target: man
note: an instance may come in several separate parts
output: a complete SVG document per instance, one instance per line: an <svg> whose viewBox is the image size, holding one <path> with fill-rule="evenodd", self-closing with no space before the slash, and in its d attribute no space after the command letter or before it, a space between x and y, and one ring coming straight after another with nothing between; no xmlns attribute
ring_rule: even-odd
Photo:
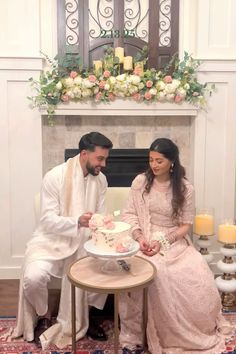
<svg viewBox="0 0 236 354"><path fill-rule="evenodd" d="M42 186L41 195L41 216L39 224L32 239L27 245L20 287L20 291L17 326L14 332L14 337L24 336L25 340L30 341L34 340L36 344L45 348L52 342L61 348L71 343L70 304L70 286L66 275L69 266L73 260L78 259L86 255L83 245L89 238L88 224L92 214L96 212L101 213L105 211L105 195L107 187L106 178L100 170L105 166L109 151L112 147L112 142L105 136L97 132L92 132L83 136L79 143L79 154L65 163L55 167L45 175ZM91 305L102 309L107 298L102 294L94 294L76 289L77 302L76 317L77 339L81 338L86 334L88 327L88 310ZM48 306L48 292L47 285L52 276L62 278L60 305L56 324L52 326ZM95 339L105 340L106 336L101 327L96 328L90 328L87 333Z"/></svg>

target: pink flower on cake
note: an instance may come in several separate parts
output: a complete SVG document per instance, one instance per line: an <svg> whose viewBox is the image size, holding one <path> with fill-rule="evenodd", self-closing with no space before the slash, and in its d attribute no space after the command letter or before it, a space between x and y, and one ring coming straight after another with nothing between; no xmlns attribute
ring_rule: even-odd
<svg viewBox="0 0 236 354"><path fill-rule="evenodd" d="M94 213L89 222L89 228L94 231L95 230L99 228L114 229L115 225L113 222L113 217L112 215L108 215L104 216L104 215Z"/></svg>
<svg viewBox="0 0 236 354"><path fill-rule="evenodd" d="M117 244L116 248L116 252L123 253L130 251L120 243L118 244Z"/></svg>

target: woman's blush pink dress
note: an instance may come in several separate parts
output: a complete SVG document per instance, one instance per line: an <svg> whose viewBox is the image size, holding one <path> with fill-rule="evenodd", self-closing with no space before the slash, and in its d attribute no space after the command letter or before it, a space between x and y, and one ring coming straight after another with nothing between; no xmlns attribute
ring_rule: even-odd
<svg viewBox="0 0 236 354"><path fill-rule="evenodd" d="M148 290L148 324L147 335L149 351L153 354L170 353L195 353L218 354L225 350L223 335L219 332L220 327L228 326L221 313L221 300L215 284L213 275L208 265L199 252L195 249L187 236L174 243L166 250L152 257L145 256L142 252L138 254L155 264L157 272L156 278ZM144 194L145 175L138 175L133 183L127 205L123 213L123 220L131 224L134 231L140 227L147 240L150 240L154 231L171 231L177 229L180 223L188 223L192 224L194 215L194 193L192 185L184 180L186 188L183 213L177 221L173 222L171 201L172 197L172 190L170 182L162 184L155 182L149 194ZM141 315L142 305L142 297L140 291L121 295L120 304L120 314L121 324L120 341L122 345L131 348L142 343L142 320Z"/></svg>

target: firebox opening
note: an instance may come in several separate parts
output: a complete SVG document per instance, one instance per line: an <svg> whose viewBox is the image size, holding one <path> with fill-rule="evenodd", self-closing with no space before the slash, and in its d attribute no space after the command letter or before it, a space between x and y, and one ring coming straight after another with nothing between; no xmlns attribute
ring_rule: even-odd
<svg viewBox="0 0 236 354"><path fill-rule="evenodd" d="M109 154L106 166L103 171L107 178L109 187L129 187L136 175L143 172L147 169L148 165L148 149L112 149ZM65 162L69 158L73 157L80 152L78 149L65 149Z"/></svg>

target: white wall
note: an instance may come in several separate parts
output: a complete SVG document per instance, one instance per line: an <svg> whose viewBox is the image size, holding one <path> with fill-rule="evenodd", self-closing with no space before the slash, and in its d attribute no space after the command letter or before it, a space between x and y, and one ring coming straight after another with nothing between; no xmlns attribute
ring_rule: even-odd
<svg viewBox="0 0 236 354"><path fill-rule="evenodd" d="M6 1L0 0L0 86L1 90L0 101L0 136L1 146L0 155L2 166L0 189L0 278L18 278L26 241L31 237L34 227L33 195L40 189L42 171L41 128L40 112L30 109L26 96L31 93L27 79L32 76L37 77L42 66L40 50L52 57L56 54L56 0L16 0ZM180 0L181 9L180 34L180 52L187 51L197 58L204 59L199 75L200 80L216 83L217 90L210 99L208 112L199 112L197 118L193 119L194 155L194 179L196 191L196 201L199 206L204 202L215 207L217 224L224 217L235 217L235 171L236 141L235 137L236 127L235 111L236 71L236 25L233 17L236 5L234 0L218 0ZM219 245L215 242L213 249L217 260Z"/></svg>

